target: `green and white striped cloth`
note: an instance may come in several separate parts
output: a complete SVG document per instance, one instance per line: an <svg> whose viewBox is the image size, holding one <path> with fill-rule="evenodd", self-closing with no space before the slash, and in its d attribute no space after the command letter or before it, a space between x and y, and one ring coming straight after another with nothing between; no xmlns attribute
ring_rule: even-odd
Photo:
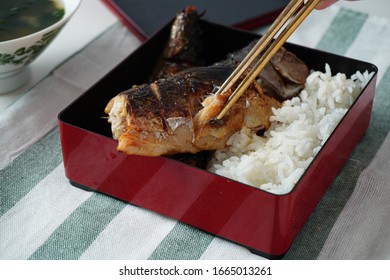
<svg viewBox="0 0 390 280"><path fill-rule="evenodd" d="M242 247L157 214L125 203L106 196L72 187L65 176L57 125L57 115L64 107L81 94L139 45L139 41L120 24L115 24L88 45L58 67L47 77L10 106L0 113L0 259L183 259L263 259ZM313 12L289 41L373 63L379 67L378 82L370 126L363 138L293 244L284 259L390 259L390 138L389 134L390 119L390 21L337 7L333 7L325 10Z"/></svg>

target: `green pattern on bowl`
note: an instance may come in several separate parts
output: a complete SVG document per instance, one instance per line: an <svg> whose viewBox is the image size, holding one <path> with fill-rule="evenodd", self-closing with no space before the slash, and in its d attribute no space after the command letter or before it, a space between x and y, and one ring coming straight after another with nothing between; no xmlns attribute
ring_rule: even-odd
<svg viewBox="0 0 390 280"><path fill-rule="evenodd" d="M5 65L9 64L14 65L23 65L27 64L36 58L54 38L61 28L56 29L51 31L43 35L41 39L39 40L33 45L29 47L24 47L20 48L13 53L0 53L0 65Z"/></svg>

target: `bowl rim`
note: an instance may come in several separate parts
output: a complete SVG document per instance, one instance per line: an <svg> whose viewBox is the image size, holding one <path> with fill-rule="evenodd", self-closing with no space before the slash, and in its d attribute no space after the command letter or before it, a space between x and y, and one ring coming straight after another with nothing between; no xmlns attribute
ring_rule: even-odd
<svg viewBox="0 0 390 280"><path fill-rule="evenodd" d="M53 24L45 28L30 34L20 37L9 40L4 41L0 41L0 46L3 45L12 44L16 42L30 39L35 37L38 35L46 33L58 28L65 24L70 18L77 10L81 4L82 0L57 0L55 1L60 1L63 6L65 11L64 16ZM67 3L74 4L74 6L71 6L71 9L66 9Z"/></svg>

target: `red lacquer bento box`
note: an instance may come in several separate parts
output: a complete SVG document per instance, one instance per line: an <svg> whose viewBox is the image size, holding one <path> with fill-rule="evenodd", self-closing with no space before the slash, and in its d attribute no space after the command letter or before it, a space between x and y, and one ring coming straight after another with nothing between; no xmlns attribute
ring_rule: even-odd
<svg viewBox="0 0 390 280"><path fill-rule="evenodd" d="M323 70L326 62L330 65L334 73L342 72L350 76L358 70L362 72L366 70L375 74L291 192L284 195L276 195L214 174L166 157L147 157L126 155L116 151L116 141L111 138L110 126L104 118L104 107L113 96L135 84L142 84L152 69L168 37L170 26L167 25L131 54L115 68L59 114L59 123L63 156L66 174L72 185L105 194L166 216L246 247L254 253L273 259L282 257L287 251L319 201L342 167L351 152L369 125L372 105L375 89L377 68L371 64L292 44L285 44L286 48L293 52L307 63L310 69ZM202 21L204 41L206 45L205 57L209 64L223 59L229 52L242 48L259 35L254 34L208 22Z"/></svg>

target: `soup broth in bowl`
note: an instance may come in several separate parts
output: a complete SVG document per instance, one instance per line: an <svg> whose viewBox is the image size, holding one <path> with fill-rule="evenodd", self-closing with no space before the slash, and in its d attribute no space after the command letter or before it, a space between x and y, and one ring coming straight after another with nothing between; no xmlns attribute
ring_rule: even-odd
<svg viewBox="0 0 390 280"><path fill-rule="evenodd" d="M0 9L0 41L6 41L29 35L48 27L60 20L64 15L64 8L62 2L58 0L14 0L5 1L3 0Z"/></svg>
<svg viewBox="0 0 390 280"><path fill-rule="evenodd" d="M75 12L81 3L81 0L1 0L0 11L0 94L7 93L17 89L23 85L29 80L31 69L30 65L46 48L53 40Z"/></svg>

